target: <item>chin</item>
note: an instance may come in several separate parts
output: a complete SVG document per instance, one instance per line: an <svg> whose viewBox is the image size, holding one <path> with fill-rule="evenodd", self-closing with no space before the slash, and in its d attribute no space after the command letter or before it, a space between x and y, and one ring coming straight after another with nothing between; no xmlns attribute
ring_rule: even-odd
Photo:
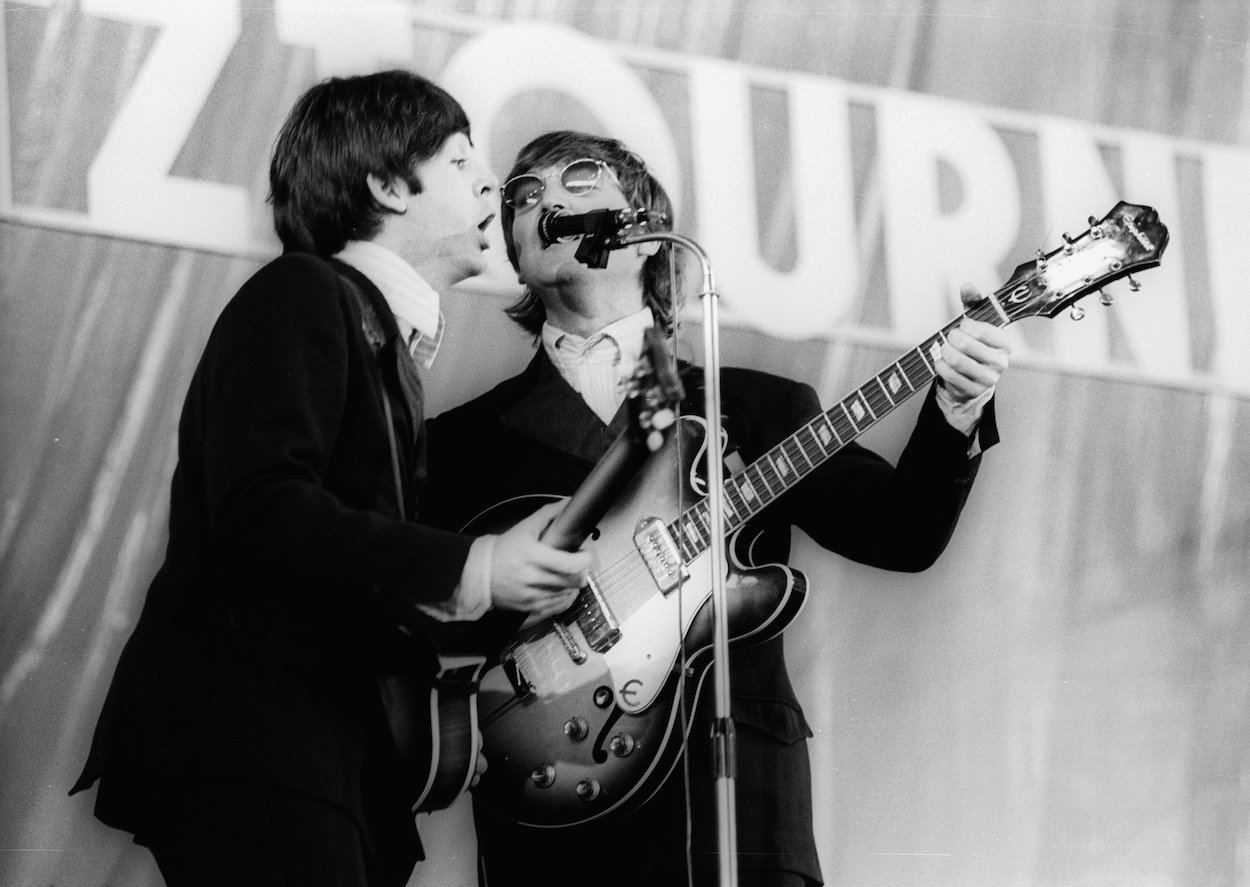
<svg viewBox="0 0 1250 887"><path fill-rule="evenodd" d="M482 253L473 256L468 259L463 266L466 273L466 277L474 277L482 274L486 272L489 266L486 254Z"/></svg>

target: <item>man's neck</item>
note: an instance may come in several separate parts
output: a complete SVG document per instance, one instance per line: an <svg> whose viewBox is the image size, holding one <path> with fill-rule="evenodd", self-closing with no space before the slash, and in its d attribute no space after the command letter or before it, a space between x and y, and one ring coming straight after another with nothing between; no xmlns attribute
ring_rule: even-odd
<svg viewBox="0 0 1250 887"><path fill-rule="evenodd" d="M564 291L544 299L548 322L560 330L585 338L598 332L610 324L636 312L644 305L641 293L579 288L572 291Z"/></svg>
<svg viewBox="0 0 1250 887"><path fill-rule="evenodd" d="M446 292L450 287L468 278L462 264L453 257L434 255L414 255L410 245L404 238L396 235L393 230L385 226L372 239L373 243L385 247L403 259L438 293Z"/></svg>
<svg viewBox="0 0 1250 887"><path fill-rule="evenodd" d="M429 337L437 338L441 324L439 294L422 275L401 256L376 241L349 241L335 257L363 273L379 290L400 323L401 331L406 337L412 328Z"/></svg>

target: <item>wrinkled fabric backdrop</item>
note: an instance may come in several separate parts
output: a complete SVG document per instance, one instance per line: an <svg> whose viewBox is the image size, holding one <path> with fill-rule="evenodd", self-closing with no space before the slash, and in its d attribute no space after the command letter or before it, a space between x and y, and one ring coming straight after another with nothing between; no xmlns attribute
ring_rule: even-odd
<svg viewBox="0 0 1250 887"><path fill-rule="evenodd" d="M1047 4L961 0L645 2L187 2L4 0L0 95L0 436L0 884L22 887L141 887L162 883L146 855L90 815L94 792L68 799L115 661L162 554L177 415L202 344L224 301L276 248L264 204L269 146L291 102L322 75L404 65L440 80L467 103L478 144L501 176L519 144L549 127L587 128L623 137L651 159L678 197L678 229L707 247L723 300L722 360L810 381L829 407L956 315L962 279L989 289L1121 198L1158 207L1173 235L1161 268L1140 273L1141 294L1118 285L1110 310L1088 298L1086 321L1032 319L1013 327L1016 359L997 396L1003 442L989 453L948 553L932 570L911 577L875 572L796 543L814 592L787 636L788 657L811 722L819 854L829 882L842 885L1229 885L1250 883L1250 363L1250 319L1238 278L1249 244L1240 210L1250 197L1247 37L1250 5L1242 0L1061 0ZM499 313L516 290L499 260L491 276L445 298L449 336L428 381L434 413L478 393L528 360L529 344ZM439 839L412 884L471 883L473 839L455 810L425 825ZM869 431L863 441L894 457L908 430L914 403ZM701 356L701 307L694 287L683 327L683 354Z"/></svg>

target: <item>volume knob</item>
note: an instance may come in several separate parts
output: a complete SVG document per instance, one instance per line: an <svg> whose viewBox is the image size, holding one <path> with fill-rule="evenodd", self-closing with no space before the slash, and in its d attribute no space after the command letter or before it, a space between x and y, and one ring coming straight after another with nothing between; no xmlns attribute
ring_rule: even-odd
<svg viewBox="0 0 1250 887"><path fill-rule="evenodd" d="M589 727L585 718L579 717L572 717L564 725L564 732L571 740L576 741L584 740L587 736L589 731Z"/></svg>
<svg viewBox="0 0 1250 887"><path fill-rule="evenodd" d="M532 782L539 788L545 788L549 787L554 783L556 776L556 771L554 765L547 763L541 763L532 770L530 777Z"/></svg>
<svg viewBox="0 0 1250 887"><path fill-rule="evenodd" d="M612 752L618 757L625 757L631 754L635 748L636 742L632 735L625 733L621 733L614 736L610 741L609 746Z"/></svg>
<svg viewBox="0 0 1250 887"><path fill-rule="evenodd" d="M595 778L584 778L577 783L575 790L579 798L583 801L591 801L597 798L602 791L600 783Z"/></svg>

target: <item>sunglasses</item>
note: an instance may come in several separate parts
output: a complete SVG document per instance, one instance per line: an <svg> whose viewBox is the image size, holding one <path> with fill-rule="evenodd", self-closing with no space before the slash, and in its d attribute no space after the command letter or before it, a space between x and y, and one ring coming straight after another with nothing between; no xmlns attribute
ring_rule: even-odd
<svg viewBox="0 0 1250 887"><path fill-rule="evenodd" d="M568 163L558 172L561 185L570 194L581 195L591 192L597 187L604 172L620 187L620 182L613 170L604 161L588 158L581 158ZM501 190L502 202L514 209L522 209L536 205L545 191L546 179L558 173L550 173L545 176L527 173L516 176L506 181Z"/></svg>

